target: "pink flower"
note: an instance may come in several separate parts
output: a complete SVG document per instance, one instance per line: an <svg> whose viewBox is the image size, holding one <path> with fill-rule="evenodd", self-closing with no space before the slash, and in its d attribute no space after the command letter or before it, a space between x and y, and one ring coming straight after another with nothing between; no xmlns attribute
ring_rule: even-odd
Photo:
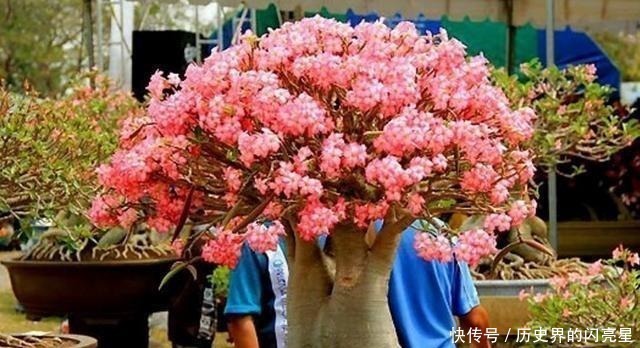
<svg viewBox="0 0 640 348"><path fill-rule="evenodd" d="M532 210L530 206L525 202L521 200L518 200L513 203L510 210L509 210L508 214L511 219L512 226L519 226L528 217L532 214Z"/></svg>
<svg viewBox="0 0 640 348"><path fill-rule="evenodd" d="M250 248L256 252L261 253L272 250L276 250L279 237L286 235L285 229L281 223L277 220L270 223L265 223L253 222L247 226L247 231L245 235L245 239Z"/></svg>
<svg viewBox="0 0 640 348"><path fill-rule="evenodd" d="M171 247L173 250L175 254L181 256L183 252L184 248L184 242L182 239L178 238L172 242Z"/></svg>
<svg viewBox="0 0 640 348"><path fill-rule="evenodd" d="M279 219L281 214L284 209L284 208L280 203L271 201L267 206L263 212L263 215L268 218L272 220L276 220Z"/></svg>
<svg viewBox="0 0 640 348"><path fill-rule="evenodd" d="M374 203L369 203L362 205L356 205L354 209L355 213L354 221L356 225L362 228L366 228L373 221L384 218L389 208L389 204L385 201Z"/></svg>
<svg viewBox="0 0 640 348"><path fill-rule="evenodd" d="M280 142L278 136L266 128L262 128L262 133L258 133L251 135L247 133L241 133L238 139L238 148L241 154L240 157L241 161L248 167L252 165L256 159L264 158L268 157L271 153L277 152L280 147Z"/></svg>
<svg viewBox="0 0 640 348"><path fill-rule="evenodd" d="M426 201L425 200L420 194L416 193L410 193L408 197L408 201L407 206L408 209L413 215L418 216L423 213L424 209L423 205L424 205Z"/></svg>
<svg viewBox="0 0 640 348"><path fill-rule="evenodd" d="M233 269L236 265L241 253L242 240L243 240L242 236L234 234L229 231L224 230L216 233L215 237L207 242L202 248L202 256L204 261L226 266Z"/></svg>
<svg viewBox="0 0 640 348"><path fill-rule="evenodd" d="M164 89L169 87L169 84L162 75L163 75L162 71L156 70L156 72L151 76L150 81L146 89L149 91L152 98L157 99L162 99Z"/></svg>
<svg viewBox="0 0 640 348"><path fill-rule="evenodd" d="M416 183L423 178L412 176L413 172L404 169L399 162L399 158L392 156L387 156L381 159L375 159L370 162L365 169L365 176L368 183L375 184L381 184L385 189L387 201L400 201L403 191L408 187Z"/></svg>
<svg viewBox="0 0 640 348"><path fill-rule="evenodd" d="M518 295L518 299L521 301L523 301L531 297L531 294L529 293L524 289L521 289Z"/></svg>
<svg viewBox="0 0 640 348"><path fill-rule="evenodd" d="M624 252L624 247L621 245L620 245L613 251L612 256L614 260L621 260L625 251Z"/></svg>
<svg viewBox="0 0 640 348"><path fill-rule="evenodd" d="M466 231L460 234L457 242L453 250L458 259L465 262L471 266L476 266L481 259L497 252L495 236L480 229L474 229L472 230Z"/></svg>
<svg viewBox="0 0 640 348"><path fill-rule="evenodd" d="M569 282L568 278L563 277L559 276L558 276L551 278L549 281L550 284L554 289L559 290L563 289L567 286Z"/></svg>
<svg viewBox="0 0 640 348"><path fill-rule="evenodd" d="M512 219L509 215L505 214L490 214L485 217L484 225L484 229L489 232L493 232L496 231L500 232L509 231L511 228L511 223Z"/></svg>
<svg viewBox="0 0 640 348"><path fill-rule="evenodd" d="M475 167L468 171L464 172L460 185L463 190L475 193L476 192L489 192L492 188L492 183L496 181L499 176L495 170L490 166L481 164L477 164Z"/></svg>
<svg viewBox="0 0 640 348"><path fill-rule="evenodd" d="M320 236L328 235L333 228L340 220L338 214L317 200L311 199L306 202L304 208L298 213L299 221L297 225L297 230L301 238L306 241L310 241Z"/></svg>
<svg viewBox="0 0 640 348"><path fill-rule="evenodd" d="M602 260L598 260L590 265L588 268L588 274L593 276L601 274L603 270Z"/></svg>
<svg viewBox="0 0 640 348"><path fill-rule="evenodd" d="M564 308L562 313L562 317L565 318L567 318L572 315L572 313L568 308Z"/></svg>
<svg viewBox="0 0 640 348"><path fill-rule="evenodd" d="M241 182L242 175L242 171L238 170L231 167L226 167L228 168L224 168L223 173L227 188L231 192L238 192L242 185L242 180Z"/></svg>
<svg viewBox="0 0 640 348"><path fill-rule="evenodd" d="M169 73L168 76L167 80L169 84L175 87L179 86L181 82L180 76L178 74L174 73Z"/></svg>
<svg viewBox="0 0 640 348"><path fill-rule="evenodd" d="M119 225L125 228L130 228L138 219L138 215L136 210L134 209L128 208L121 212L118 217L118 221Z"/></svg>
<svg viewBox="0 0 640 348"><path fill-rule="evenodd" d="M537 293L538 294L534 295L533 299L535 303L541 303L545 301L549 296L549 294Z"/></svg>
<svg viewBox="0 0 640 348"><path fill-rule="evenodd" d="M321 196L323 192L323 187L320 180L301 175L293 171L293 165L289 163L281 162L280 167L275 173L273 181L269 184L269 188L279 195L283 195L288 198L298 195L317 197Z"/></svg>
<svg viewBox="0 0 640 348"><path fill-rule="evenodd" d="M450 262L453 258L453 250L449 240L445 237L441 235L435 236L429 233L415 233L414 246L419 256L425 260L430 261L432 260L442 262Z"/></svg>
<svg viewBox="0 0 640 348"><path fill-rule="evenodd" d="M633 302L633 298L629 296L628 296L621 298L619 305L621 310L622 309L624 310L630 308L630 307Z"/></svg>
<svg viewBox="0 0 640 348"><path fill-rule="evenodd" d="M88 212L88 216L95 225L99 227L112 227L118 224L117 216L114 214L114 210L121 204L118 198L113 195L105 195L99 196L93 199L92 204Z"/></svg>

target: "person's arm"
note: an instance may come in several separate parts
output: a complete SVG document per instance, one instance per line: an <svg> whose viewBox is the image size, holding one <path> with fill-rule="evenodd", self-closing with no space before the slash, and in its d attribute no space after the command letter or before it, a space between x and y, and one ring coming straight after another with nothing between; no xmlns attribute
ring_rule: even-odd
<svg viewBox="0 0 640 348"><path fill-rule="evenodd" d="M261 275L262 268L260 257L245 245L242 247L242 253L237 265L231 272L227 301L225 309L225 314L228 319L228 323L229 333L234 342L235 348L259 348L258 332L252 317L261 313L262 293Z"/></svg>
<svg viewBox="0 0 640 348"><path fill-rule="evenodd" d="M486 330L489 325L489 317L485 308L480 305L480 301L469 269L465 263L454 261L454 283L452 296L453 302L453 314L459 318L461 328L467 332L473 328L477 328L481 335L479 343L474 340L470 342L474 348L490 348L491 345L486 336Z"/></svg>
<svg viewBox="0 0 640 348"><path fill-rule="evenodd" d="M259 348L259 344L256 329L252 317L247 315L248 316L230 316L228 324L229 333L234 342L234 347L239 348Z"/></svg>
<svg viewBox="0 0 640 348"><path fill-rule="evenodd" d="M489 326L489 316L487 311L482 305L478 305L470 310L466 315L459 316L460 325L464 332L469 332L470 329L475 328L479 329L483 334L480 339L480 343L473 341L472 346L476 348L490 348L491 345L487 338L484 334Z"/></svg>

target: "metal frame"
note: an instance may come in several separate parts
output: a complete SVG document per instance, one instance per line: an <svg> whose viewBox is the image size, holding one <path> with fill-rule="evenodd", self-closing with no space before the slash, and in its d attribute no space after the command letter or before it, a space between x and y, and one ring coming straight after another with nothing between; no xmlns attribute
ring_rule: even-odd
<svg viewBox="0 0 640 348"><path fill-rule="evenodd" d="M122 24L118 24L119 38L114 38L110 37L107 45L103 36L104 26L103 22L104 20L103 11L105 11L105 6L109 6L109 10L113 15L113 6L118 5L120 13L120 18L124 18L123 7L124 0L97 0L96 12L97 28L97 58L96 68L100 71L105 71L104 50L114 45L121 45L121 54L120 58L123 63L127 59L131 59L131 48L127 46L124 37ZM194 4L195 12L194 24L196 33L196 59L199 64L202 60L201 54L203 45L215 45L218 50L223 46L223 29L225 17L224 8L216 1L211 1L211 3L218 3L218 25L216 38L212 39L204 39L200 37L200 5ZM239 19L234 16L233 21L234 34L234 38L238 39L242 26L246 22L250 22L252 30L255 32L257 26L255 9L248 9L246 6L243 10L243 15ZM121 81L123 78L127 72L125 69L125 64L121 64L122 68L119 75ZM246 18L248 11L251 11L251 19Z"/></svg>

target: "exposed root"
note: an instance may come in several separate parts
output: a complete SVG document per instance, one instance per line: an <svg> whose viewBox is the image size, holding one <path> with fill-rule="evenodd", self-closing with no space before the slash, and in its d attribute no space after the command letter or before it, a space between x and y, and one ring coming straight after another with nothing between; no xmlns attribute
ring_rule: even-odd
<svg viewBox="0 0 640 348"><path fill-rule="evenodd" d="M157 257L167 257L173 255L173 249L167 244L156 245L151 242L146 234L138 234L132 236L126 244L111 245L106 247L98 247L88 239L83 239L78 241L75 246L60 242L51 238L43 239L22 257L26 260L58 260L72 262L87 260L103 261L107 260L130 259L147 259Z"/></svg>
<svg viewBox="0 0 640 348"><path fill-rule="evenodd" d="M547 279L559 276L566 276L572 273L583 275L587 275L588 264L581 261L577 258L563 259L553 259L547 260L543 263L537 263L532 261L526 262L516 254L511 253L506 255L503 261L497 264L496 271L497 279L504 280L520 280L543 279ZM489 272L483 272L473 271L472 274L475 279L483 280L490 279Z"/></svg>
<svg viewBox="0 0 640 348"><path fill-rule="evenodd" d="M60 346L64 341L57 337L47 337L43 338L35 336L28 336L19 338L14 336L5 335L0 333L0 347L15 348L52 348Z"/></svg>

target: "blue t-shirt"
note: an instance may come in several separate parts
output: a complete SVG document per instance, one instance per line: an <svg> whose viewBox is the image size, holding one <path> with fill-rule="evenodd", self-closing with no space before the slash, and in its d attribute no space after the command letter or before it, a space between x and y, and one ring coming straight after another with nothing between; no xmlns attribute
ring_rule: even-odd
<svg viewBox="0 0 640 348"><path fill-rule="evenodd" d="M231 273L228 295L225 311L226 316L243 316L248 315L252 316L257 333L260 348L276 348L275 326L274 294L269 273L267 256L263 253L257 253L250 249L245 243L238 263ZM284 243L280 241L279 246L286 252Z"/></svg>
<svg viewBox="0 0 640 348"><path fill-rule="evenodd" d="M396 331L402 348L442 348L455 347L451 334L452 329L456 326L454 316L461 316L466 314L479 304L479 299L467 265L461 262L442 263L435 261L426 261L418 256L413 246L415 233L421 233L415 230L412 226L403 232L392 270L389 287L389 304ZM413 226L419 226L417 221ZM380 221L376 227L380 228Z"/></svg>

